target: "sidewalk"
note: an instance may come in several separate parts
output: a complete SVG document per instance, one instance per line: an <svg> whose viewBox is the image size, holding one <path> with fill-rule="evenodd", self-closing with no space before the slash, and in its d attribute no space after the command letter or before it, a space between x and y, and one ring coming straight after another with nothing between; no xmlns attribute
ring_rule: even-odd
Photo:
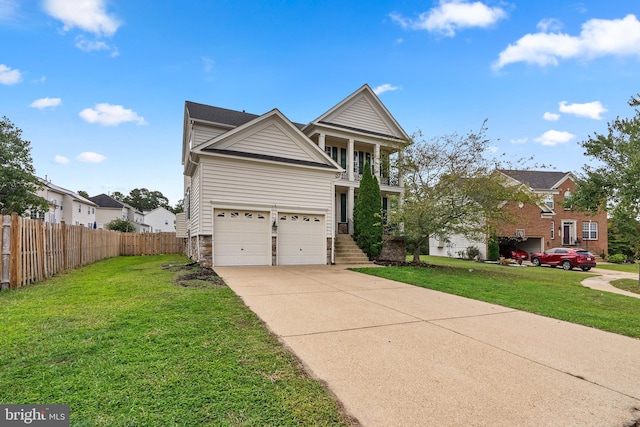
<svg viewBox="0 0 640 427"><path fill-rule="evenodd" d="M599 268L593 268L590 272L601 276L599 276L585 279L581 282L583 286L593 289L624 295L636 298L640 298L640 294L635 293L622 290L615 287L610 284L611 281L624 278L638 280L638 273L629 273Z"/></svg>
<svg viewBox="0 0 640 427"><path fill-rule="evenodd" d="M226 282L267 325L300 359L310 373L326 383L328 388L343 404L347 413L366 426L631 426L640 420L640 340L511 309L353 272L334 266L306 266L302 267L220 267L215 270Z"/></svg>

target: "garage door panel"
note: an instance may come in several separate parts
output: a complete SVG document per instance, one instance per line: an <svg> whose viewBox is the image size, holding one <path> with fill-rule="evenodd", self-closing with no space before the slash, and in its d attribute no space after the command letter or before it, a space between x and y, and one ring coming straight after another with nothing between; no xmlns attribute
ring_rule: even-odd
<svg viewBox="0 0 640 427"><path fill-rule="evenodd" d="M281 213L279 217L278 240L278 264L285 265L326 264L326 241L323 215L307 215L291 213Z"/></svg>
<svg viewBox="0 0 640 427"><path fill-rule="evenodd" d="M214 214L214 264L218 266L251 265L271 265L271 250L269 216L268 212L246 211L222 209L215 209Z"/></svg>

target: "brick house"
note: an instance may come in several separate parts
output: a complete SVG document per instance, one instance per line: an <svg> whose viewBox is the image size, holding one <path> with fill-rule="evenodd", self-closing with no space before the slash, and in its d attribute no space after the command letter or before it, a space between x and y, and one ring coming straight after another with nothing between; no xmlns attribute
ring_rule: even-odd
<svg viewBox="0 0 640 427"><path fill-rule="evenodd" d="M506 208L512 210L516 213L518 220L515 224L505 224L496 231L504 245L512 244L517 233L523 233L525 237L524 241L518 243L518 248L530 253L539 252L555 247L580 247L588 250L597 256L601 256L608 253L607 214L602 210L594 214L575 211L565 204L565 200L576 190L575 177L571 172L514 170L500 170L505 175L515 183L527 185L533 192L542 196L544 201L539 205L507 205Z"/></svg>

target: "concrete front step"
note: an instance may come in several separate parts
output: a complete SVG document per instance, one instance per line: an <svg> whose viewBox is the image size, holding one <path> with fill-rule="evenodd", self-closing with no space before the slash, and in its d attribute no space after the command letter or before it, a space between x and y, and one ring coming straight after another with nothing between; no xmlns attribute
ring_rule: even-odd
<svg viewBox="0 0 640 427"><path fill-rule="evenodd" d="M335 264L371 264L367 257L357 245L350 235L337 235L335 242Z"/></svg>

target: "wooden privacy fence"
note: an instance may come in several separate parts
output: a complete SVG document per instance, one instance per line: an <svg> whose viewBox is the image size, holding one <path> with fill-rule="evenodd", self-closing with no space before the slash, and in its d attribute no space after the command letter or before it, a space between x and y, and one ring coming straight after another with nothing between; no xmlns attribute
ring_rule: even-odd
<svg viewBox="0 0 640 427"><path fill-rule="evenodd" d="M0 272L0 289L15 289L103 259L123 255L151 255L177 253L184 253L185 239L177 238L175 233L148 233L142 234L93 229L81 226L45 223L41 221L28 219L16 215L2 216Z"/></svg>

